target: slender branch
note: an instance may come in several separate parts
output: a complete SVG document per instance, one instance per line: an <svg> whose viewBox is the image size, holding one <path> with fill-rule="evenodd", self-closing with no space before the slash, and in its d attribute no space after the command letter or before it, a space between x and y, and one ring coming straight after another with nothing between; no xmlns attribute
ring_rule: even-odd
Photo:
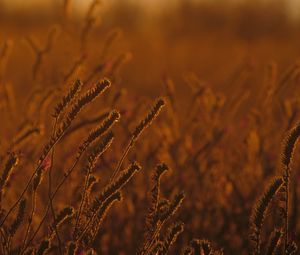
<svg viewBox="0 0 300 255"><path fill-rule="evenodd" d="M32 208L31 213L29 217L28 225L27 227L25 236L23 242L22 246L22 250L23 250L26 244L27 239L29 235L33 219L35 213L36 205L36 190L33 191L32 200Z"/></svg>
<svg viewBox="0 0 300 255"><path fill-rule="evenodd" d="M52 201L66 180L71 174L75 168L79 161L83 153L83 151L76 159L75 161L69 170L64 174L63 178L59 184L58 184L53 193L51 197L51 199ZM20 255L22 255L26 249L31 243L34 239L38 233L42 225L45 221L50 208L50 201L48 201L48 204L44 213L44 215L39 224L36 230L33 235L30 239Z"/></svg>
<svg viewBox="0 0 300 255"><path fill-rule="evenodd" d="M50 205L52 215L54 223L54 225L53 223L54 229L57 239L58 242L60 255L62 255L62 244L57 227L55 223L56 221L56 217L54 209L53 202L51 198L52 180L52 173L54 158L54 146L51 152L51 160L50 167L48 171L48 179L49 177L48 186L48 194ZM52 134L53 135L54 135L56 131L57 122L58 120L58 116L57 118L56 116Z"/></svg>
<svg viewBox="0 0 300 255"><path fill-rule="evenodd" d="M74 232L73 236L75 237L76 232L78 228L78 225L80 221L80 218L82 211L83 206L85 201L86 193L88 185L88 181L90 177L90 169L86 176L85 180L84 189L82 193L82 196L79 209L76 219L75 228L74 227Z"/></svg>
<svg viewBox="0 0 300 255"><path fill-rule="evenodd" d="M119 161L117 166L112 175L110 179L109 184L111 184L117 176L121 168L124 161L130 150L134 144L134 140L132 138L129 143L125 149Z"/></svg>

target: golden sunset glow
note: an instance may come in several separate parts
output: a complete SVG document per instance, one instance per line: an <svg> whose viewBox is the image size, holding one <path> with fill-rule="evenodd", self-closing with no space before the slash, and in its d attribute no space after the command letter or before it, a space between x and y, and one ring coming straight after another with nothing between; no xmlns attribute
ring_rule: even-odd
<svg viewBox="0 0 300 255"><path fill-rule="evenodd" d="M298 141L300 134L300 1L294 0L0 0L0 255L228 255L297 255L300 237L299 205L300 187L300 152Z"/></svg>

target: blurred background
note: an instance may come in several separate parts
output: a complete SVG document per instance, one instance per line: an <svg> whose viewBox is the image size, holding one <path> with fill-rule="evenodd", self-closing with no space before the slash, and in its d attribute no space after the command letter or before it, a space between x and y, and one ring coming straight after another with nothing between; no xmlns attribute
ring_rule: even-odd
<svg viewBox="0 0 300 255"><path fill-rule="evenodd" d="M186 223L186 230L174 252L195 237L210 239L227 254L249 254L252 244L249 238L249 218L254 203L264 190L271 177L280 172L279 162L283 139L287 131L300 119L300 0L100 0L26 0L0 0L0 114L6 125L0 125L2 148L10 148L10 141L26 127L23 122L41 129L35 144L47 141L52 124L49 116L61 95L74 79L80 78L87 87L104 77L108 77L114 85L106 98L82 117L84 121L93 116L94 124L99 118L99 109L118 108L122 114L116 149L106 157L105 168L115 163L122 148L132 129L149 108L155 97L164 96L168 102L167 109L155 126L131 154L130 159L138 159L146 170L128 190L122 213L117 209L109 220L100 237L102 254L134 254L144 226L148 192L150 187L150 171L157 162L166 162L173 170L162 186L162 193L170 195L176 189L185 190L187 197L178 217ZM298 202L300 171L295 171L292 176L293 188L292 235L299 241L300 224L297 220L299 209ZM85 126L61 149L60 170L64 168L65 160L77 146L76 142L90 131ZM280 227L279 218L274 212L277 207L272 205L272 214L263 233L264 245L273 228L274 222ZM75 175L73 189L68 189L71 199L79 179ZM27 142L21 149L33 157ZM106 179L107 172L98 175ZM37 156L39 151L32 141ZM124 230L129 238L124 240ZM300 168L298 161L295 168Z"/></svg>
<svg viewBox="0 0 300 255"><path fill-rule="evenodd" d="M252 67L254 72L260 70L270 61L278 61L279 69L284 69L298 57L299 47L300 2L296 0L256 0L252 1L242 0L207 1L195 0L175 0L169 1L147 0L140 1L132 0L122 1L114 0L108 1L102 0L94 11L95 23L89 33L100 38L114 29L122 30L122 37L115 46L121 51L130 51L130 62L124 68L124 78L130 87L137 89L143 92L153 94L162 78L166 73L180 80L185 72L195 72L204 80L216 86L225 80L224 74L233 72L237 65L242 65L246 61ZM35 0L26 1L16 0L0 0L0 38L3 42L7 38L13 39L16 47L25 52L31 52L22 38L34 33L33 29L37 30L41 37L46 36L49 27L62 23L64 12L68 14L68 19L79 31L82 27L82 22L92 1L73 0L63 1L47 0L43 1ZM141 70L147 64L147 72ZM144 73L137 79L136 73ZM63 10L66 2L68 6L67 10Z"/></svg>

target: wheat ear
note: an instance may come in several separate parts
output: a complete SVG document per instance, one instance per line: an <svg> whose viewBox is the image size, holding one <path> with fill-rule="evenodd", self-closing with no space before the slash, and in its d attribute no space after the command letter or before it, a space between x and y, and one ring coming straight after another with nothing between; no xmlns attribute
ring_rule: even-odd
<svg viewBox="0 0 300 255"><path fill-rule="evenodd" d="M0 180L0 203L1 205L2 198L2 194L6 186L12 172L14 168L18 163L18 158L16 154L14 153L10 153L3 170Z"/></svg>
<svg viewBox="0 0 300 255"><path fill-rule="evenodd" d="M80 80L76 80L71 87L68 93L62 98L61 102L59 102L55 108L54 112L52 116L55 118L58 118L60 115L71 102L80 91L82 87L82 84Z"/></svg>
<svg viewBox="0 0 300 255"><path fill-rule="evenodd" d="M285 216L284 214L285 221L285 225L284 234L285 238L284 240L285 250L287 246L289 241L288 239L289 225L289 188L291 167L291 163L296 143L300 135L300 123L298 123L289 133L285 141L283 149L282 158L282 162L284 170L283 173L284 186L285 200Z"/></svg>
<svg viewBox="0 0 300 255"><path fill-rule="evenodd" d="M0 227L3 225L7 218L23 197L29 186L32 180L41 167L43 162L49 153L55 145L63 136L77 115L82 109L86 105L94 100L98 96L106 90L110 86L110 82L106 79L105 79L97 83L94 87L87 91L84 95L80 97L74 105L71 110L67 115L61 127L54 136L53 135L47 145L45 146L38 162L38 165L32 174L30 178L22 192L20 196L17 200L8 211L1 223Z"/></svg>
<svg viewBox="0 0 300 255"><path fill-rule="evenodd" d="M55 228L57 228L63 224L67 219L71 218L74 214L74 209L71 207L65 207L64 209L59 212L60 213L56 215L55 223L54 221L50 226L50 230L53 234Z"/></svg>
<svg viewBox="0 0 300 255"><path fill-rule="evenodd" d="M280 240L282 236L283 233L282 232L280 229L275 229L277 230L274 230L271 236L268 247L267 248L266 255L273 255L277 248L280 242Z"/></svg>
<svg viewBox="0 0 300 255"><path fill-rule="evenodd" d="M77 157L83 153L87 148L91 144L98 138L111 128L115 122L116 123L120 118L120 114L118 111L114 110L112 111L111 111L109 115L104 119L100 125L90 132L90 133L86 139L80 146L78 151L78 155Z"/></svg>
<svg viewBox="0 0 300 255"><path fill-rule="evenodd" d="M86 224L84 229L81 234L77 239L77 240L81 240L81 239L90 226L89 226L94 220L94 219L102 205L107 199L122 188L133 176L133 175L141 169L141 167L137 162L133 162L126 170L125 169L118 179L111 183L106 186L98 197L94 200L90 209L92 213L91 217L90 218Z"/></svg>
<svg viewBox="0 0 300 255"><path fill-rule="evenodd" d="M97 218L96 227L94 231L94 233L90 241L90 244L93 243L96 237L99 232L101 224L106 216L108 211L116 201L120 201L119 202L122 200L122 196L121 192L116 192L106 200L105 201L102 205L97 214Z"/></svg>
<svg viewBox="0 0 300 255"><path fill-rule="evenodd" d="M139 123L133 132L131 138L120 159L117 166L112 175L110 179L110 183L112 183L118 174L122 166L123 162L125 158L136 141L141 134L153 121L159 114L159 113L164 105L165 105L165 101L161 98L156 101L156 102L153 107L143 120Z"/></svg>
<svg viewBox="0 0 300 255"><path fill-rule="evenodd" d="M168 230L167 234L164 239L162 243L161 247L158 253L158 255L166 255L168 252L170 248L176 241L179 235L183 232L184 228L184 224L180 222L179 223L175 223L170 226Z"/></svg>
<svg viewBox="0 0 300 255"><path fill-rule="evenodd" d="M97 83L94 87L89 90L76 101L72 108L67 114L62 123L61 127L57 130L56 134L52 136L49 143L45 146L42 154L40 157L39 162L42 162L48 154L52 148L61 138L70 126L72 122L76 117L81 110L88 104L90 103L107 89L111 85L109 81L110 80L104 79L102 81Z"/></svg>
<svg viewBox="0 0 300 255"><path fill-rule="evenodd" d="M283 179L281 178L275 178L270 184L264 193L258 201L255 206L253 210L252 215L250 219L252 231L252 235L251 237L252 239L255 243L255 247L254 254L260 255L260 246L261 242L260 238L263 221L264 221L268 207L271 201L279 190L283 184Z"/></svg>
<svg viewBox="0 0 300 255"><path fill-rule="evenodd" d="M95 166L97 161L100 157L108 148L112 143L113 139L113 134L110 132L105 136L103 140L99 145L95 147L88 159L88 163L86 167L85 168L86 173L85 180L84 188L82 194L81 200L78 212L76 217L76 221L74 230L74 234L76 233L82 211L83 206L86 198L88 186L89 185L90 175Z"/></svg>
<svg viewBox="0 0 300 255"><path fill-rule="evenodd" d="M158 209L159 203L160 197L159 199L160 185L160 181L162 174L168 170L168 166L166 164L162 163L163 164L158 164L155 169L152 176L152 187L150 192L151 194L151 202L149 210L147 215L146 222L146 227L144 235L144 241L141 245L137 253L138 254L143 254L145 251L145 249L147 242L152 241L151 238L154 234L156 229L157 222L156 217ZM155 254L155 250L150 251ZM158 247L155 248L158 249Z"/></svg>
<svg viewBox="0 0 300 255"><path fill-rule="evenodd" d="M157 212L159 199L160 185L160 180L162 175L168 170L168 166L166 164L162 163L162 164L157 165L156 169L152 178L153 180L153 185L151 191L151 204L148 216L147 220L148 228L152 230L156 223L155 220L155 215Z"/></svg>
<svg viewBox="0 0 300 255"><path fill-rule="evenodd" d="M23 198L20 202L16 218L15 219L9 228L8 232L9 232L10 237L13 237L18 229L21 225L23 221L25 214L26 204L26 200L24 199Z"/></svg>
<svg viewBox="0 0 300 255"><path fill-rule="evenodd" d="M3 225L7 218L13 210L23 197L29 186L31 182L40 169L44 160L55 144L61 139L73 120L84 106L91 102L98 96L104 92L110 86L110 82L105 79L97 83L94 87L89 90L82 96L76 102L71 110L67 115L60 130L51 138L49 143L45 147L43 152L41 156L37 167L31 176L26 186L18 199L9 210L6 214L0 225L0 227ZM53 194L50 199L50 203L57 193L60 188L63 184L67 178L72 172L79 161L78 157L72 166L65 175L63 179L56 188ZM33 236L29 241L25 248L31 243L38 232L42 224L46 218L49 208L49 202L46 211L38 227Z"/></svg>
<svg viewBox="0 0 300 255"><path fill-rule="evenodd" d="M165 222L171 218L178 210L180 208L185 196L184 192L178 192L170 203L164 203L158 207L157 213L154 217L156 225L156 228L152 236L145 245L143 249L143 253L141 254L147 254L147 252L151 250L156 241L160 231Z"/></svg>

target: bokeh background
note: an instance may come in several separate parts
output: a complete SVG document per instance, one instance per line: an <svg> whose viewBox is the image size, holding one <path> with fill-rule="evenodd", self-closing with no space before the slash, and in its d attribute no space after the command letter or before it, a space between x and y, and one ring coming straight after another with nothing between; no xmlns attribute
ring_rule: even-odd
<svg viewBox="0 0 300 255"><path fill-rule="evenodd" d="M35 139L20 143L13 142L14 148L22 153L25 166L33 165L50 133L52 124L50 114L60 95L74 79L79 78L88 86L105 76L112 80L113 85L110 94L94 108L89 109L75 124L88 123L71 132L70 139L64 140L65 146L57 150L55 181L70 162L77 148L77 142L86 136L91 127L108 108L117 108L123 116L116 131L118 142L99 164L104 170L96 175L102 180L96 190L102 187L120 156L132 129L145 114L156 96L164 96L168 103L167 109L131 152L125 163L137 159L146 170L126 189L124 203L110 213L98 237L95 247L100 254L134 254L141 242L148 202L151 170L159 162L166 162L172 169L163 181L162 195L171 198L177 190L185 190L186 199L177 217L186 224L186 229L172 251L174 255L193 238L208 238L217 248L224 248L226 254L250 254L251 246L249 220L253 206L273 176L281 173L280 162L282 142L287 132L299 119L300 95L300 0L294 0L143 0L104 0L98 1L76 0L57 1L43 0L0 0L0 66L1 102L0 109L1 155L3 160L7 148L12 148L11 142L25 134L28 128L35 131ZM298 201L300 175L298 157L295 157L295 170L292 175L291 230L290 237L299 242ZM57 200L56 205L59 209L66 202L76 206L82 173L78 172L71 179L69 185ZM262 236L264 246L273 229L282 225L278 211L279 198L272 205ZM16 187L8 197L9 205L22 188ZM21 183L28 173L20 173L14 177ZM40 192L40 204L45 206L45 193Z"/></svg>
<svg viewBox="0 0 300 255"><path fill-rule="evenodd" d="M130 64L126 65L124 78L128 85L140 90L140 92L151 93L158 87L162 76L167 73L179 79L184 72L196 72L201 78L217 86L225 79L224 75L234 71L237 63L241 65L244 60L252 63L255 71L259 72L268 61L278 61L280 69L284 69L296 58L299 41L300 3L296 0L257 0L253 1L239 0L207 1L203 0L183 1L178 0L168 1L145 0L141 1L130 0L126 1L102 1L96 9L95 16L98 20L90 33L98 37L101 45L101 36L116 27L122 31L122 39L114 46L132 53ZM63 1L42 1L32 0L28 1L8 0L0 0L0 10L1 38L16 38L15 43L16 48L22 50L25 56L30 59L30 51L22 39L26 36L32 34L31 29L39 30L41 36L46 35L50 25L60 24L61 20ZM69 8L70 20L79 21L85 14L91 1L72 0ZM135 79L136 73L140 73L146 64L147 72L139 80Z"/></svg>

